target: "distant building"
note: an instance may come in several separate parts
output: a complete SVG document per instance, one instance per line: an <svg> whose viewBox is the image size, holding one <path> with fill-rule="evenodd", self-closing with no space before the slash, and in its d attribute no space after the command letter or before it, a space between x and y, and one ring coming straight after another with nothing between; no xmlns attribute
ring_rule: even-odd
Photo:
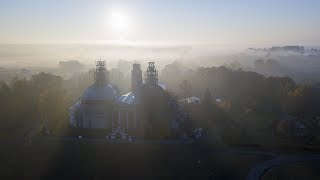
<svg viewBox="0 0 320 180"><path fill-rule="evenodd" d="M131 91L125 94L120 95L116 90L116 88L109 83L109 74L104 61L98 61L96 66L95 79L95 83L89 87L87 89L83 95L70 109L70 126L75 128L96 129L104 129L109 132L114 129L121 129L126 133L132 136L141 137L163 138L166 137L178 136L182 126L183 120L179 111L178 103L176 103L170 98L165 90L165 86L158 83L158 73L153 62L149 62L149 66L145 74L145 82L143 85L142 72L140 68L140 64L133 64L133 68L131 72L131 78L132 82Z"/></svg>
<svg viewBox="0 0 320 180"><path fill-rule="evenodd" d="M23 69L19 70L16 74L18 78L21 78L30 79L32 76L33 75L31 71L26 69Z"/></svg>

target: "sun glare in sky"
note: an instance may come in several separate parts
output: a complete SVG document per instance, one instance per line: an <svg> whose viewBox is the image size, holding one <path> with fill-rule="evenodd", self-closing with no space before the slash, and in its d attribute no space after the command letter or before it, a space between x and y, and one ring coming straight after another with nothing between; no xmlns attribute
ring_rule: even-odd
<svg viewBox="0 0 320 180"><path fill-rule="evenodd" d="M320 1L308 0L264 0L260 1L248 0L240 1L236 0L220 1L205 0L201 1L183 1L163 0L159 1L137 0L98 0L94 1L82 0L72 1L32 0L25 1L19 0L1 0L0 11L0 43L50 43L105 42L122 40L136 42L159 43L186 43L195 44L200 43L238 45L252 46L252 44L262 45L299 44L320 45L320 30L319 15Z"/></svg>
<svg viewBox="0 0 320 180"><path fill-rule="evenodd" d="M116 40L125 40L129 34L132 30L132 22L133 20L127 11L121 10L112 10L108 15L107 22L107 26L111 31L114 35Z"/></svg>

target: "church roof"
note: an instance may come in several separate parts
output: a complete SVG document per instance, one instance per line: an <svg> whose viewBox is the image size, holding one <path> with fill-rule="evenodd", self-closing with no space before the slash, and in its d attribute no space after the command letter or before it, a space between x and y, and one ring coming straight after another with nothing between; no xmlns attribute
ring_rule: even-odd
<svg viewBox="0 0 320 180"><path fill-rule="evenodd" d="M86 90L82 97L82 100L86 101L95 100L106 100L113 101L117 99L117 92L114 87L110 84L107 84L99 86L94 84L94 85L89 86Z"/></svg>
<svg viewBox="0 0 320 180"><path fill-rule="evenodd" d="M137 102L137 97L136 97L134 92L129 92L129 93L121 95L119 98L119 102L122 103L128 104L129 105L133 104Z"/></svg>
<svg viewBox="0 0 320 180"><path fill-rule="evenodd" d="M166 90L166 85L162 83L158 83L159 86L164 90Z"/></svg>

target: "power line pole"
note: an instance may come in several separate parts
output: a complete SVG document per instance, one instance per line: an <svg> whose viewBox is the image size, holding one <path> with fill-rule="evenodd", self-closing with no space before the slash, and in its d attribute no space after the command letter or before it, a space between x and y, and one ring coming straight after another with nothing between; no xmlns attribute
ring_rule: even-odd
<svg viewBox="0 0 320 180"><path fill-rule="evenodd" d="M187 80L183 80L182 85L181 83L181 87L184 91L184 99L185 105L187 101L187 97L190 87L190 85L188 81Z"/></svg>

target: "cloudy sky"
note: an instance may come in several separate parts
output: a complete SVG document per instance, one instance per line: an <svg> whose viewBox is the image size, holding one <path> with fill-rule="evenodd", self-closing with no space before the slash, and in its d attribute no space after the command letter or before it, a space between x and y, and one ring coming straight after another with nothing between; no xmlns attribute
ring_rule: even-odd
<svg viewBox="0 0 320 180"><path fill-rule="evenodd" d="M116 43L120 42L141 43L193 43L262 45L267 44L280 44L320 45L320 1L314 0L205 0L198 1L192 0L117 0L111 1L103 0L0 0L0 43Z"/></svg>

